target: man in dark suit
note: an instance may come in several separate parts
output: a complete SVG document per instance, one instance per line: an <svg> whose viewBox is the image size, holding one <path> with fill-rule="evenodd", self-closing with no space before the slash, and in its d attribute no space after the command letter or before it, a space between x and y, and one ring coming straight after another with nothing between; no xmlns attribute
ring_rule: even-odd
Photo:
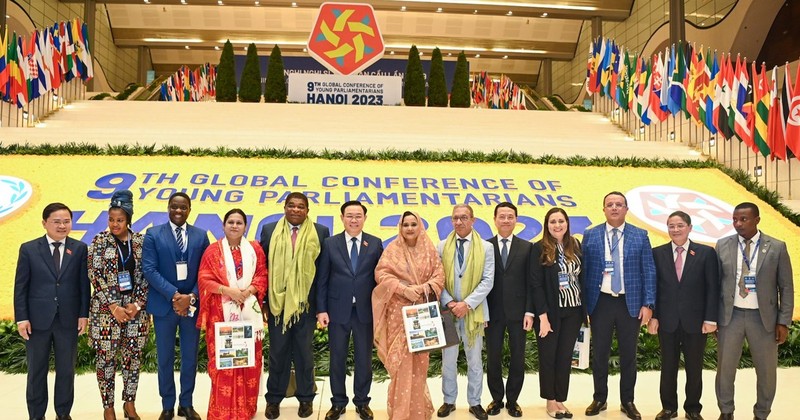
<svg viewBox="0 0 800 420"><path fill-rule="evenodd" d="M744 202L735 207L732 217L733 226L737 234L718 240L716 247L720 268L721 284L718 341L718 357L716 381L716 392L721 420L733 419L734 403L734 382L745 338L748 343L757 377L756 392L757 399L754 409L755 419L766 419L770 413L776 389L777 347L785 342L792 319L794 299L792 267L785 243L759 231L757 226L760 221L759 209L754 203Z"/></svg>
<svg viewBox="0 0 800 420"><path fill-rule="evenodd" d="M77 354L78 336L85 332L88 322L90 291L87 266L87 245L68 236L72 228L72 211L63 203L50 203L43 209L42 223L47 235L21 245L17 264L14 291L14 312L19 334L26 340L27 363L28 367L26 397L30 419L44 419L48 401L47 378L49 367L50 350L53 349L55 364L54 408L58 420L71 419L70 413L74 397L74 371Z"/></svg>
<svg viewBox="0 0 800 420"><path fill-rule="evenodd" d="M637 371L636 354L640 326L648 324L654 308L656 295L656 277L652 251L647 231L625 222L628 207L626 197L620 192L614 191L604 196L603 207L606 223L590 228L585 232L582 244L585 278L583 295L590 320L593 349L591 365L593 373L594 389L593 401L584 413L588 416L594 416L607 408L608 383L608 366L613 333L616 328L620 360L620 388L621 410L629 419L641 419L641 415L634 404L634 392Z"/></svg>
<svg viewBox="0 0 800 420"><path fill-rule="evenodd" d="M341 206L341 219L346 231L326 239L320 258L317 291L317 320L322 327L327 327L329 331L331 402L332 406L325 416L325 420L336 420L344 413L348 400L345 384L346 365L351 333L354 349L354 404L361 419L370 420L374 417L369 405L369 393L372 381L373 320L371 294L376 285L374 271L383 251L382 240L363 231L367 210L359 201L348 201Z"/></svg>
<svg viewBox="0 0 800 420"><path fill-rule="evenodd" d="M157 354L159 391L162 401L162 410L159 420L169 420L173 418L176 395L174 379L175 339L177 332L180 342L181 361L180 376L180 389L178 415L191 420L200 420L200 415L193 409L193 391L195 386L199 333L194 315L199 303L197 279L200 262L205 249L210 245L206 231L188 224L187 219L191 211L191 200L185 193L177 192L171 196L168 202L169 222L149 229L145 235L142 256L142 268L144 276L149 284L148 299L148 310L153 316Z"/></svg>
<svg viewBox="0 0 800 420"><path fill-rule="evenodd" d="M284 217L278 221L264 225L260 234L260 242L267 258L270 278L266 301L262 312L267 319L270 343L265 415L267 419L276 419L280 414L280 403L285 397L290 378L292 364L294 364L296 384L295 397L299 400L298 416L302 418L308 417L313 413L314 385L313 334L316 327L316 293L315 288L318 270L318 258L324 247L324 240L331 235L327 227L308 221L309 205L307 196L298 192L292 192L287 197L284 207Z"/></svg>
<svg viewBox="0 0 800 420"><path fill-rule="evenodd" d="M497 415L504 406L503 400L505 395L507 412L513 417L522 417L522 412L517 400L522 388L524 377L524 364L526 332L532 328L534 315L533 292L533 271L531 265L531 254L532 244L513 235L517 222L517 208L512 203L504 202L497 205L494 210L494 220L498 235L488 240L494 246L495 262L494 285L487 297L490 319L485 330L486 337L487 381L492 400L486 410L488 415ZM504 387L502 375L502 357L506 330L508 334L510 360L508 378Z"/></svg>
<svg viewBox="0 0 800 420"><path fill-rule="evenodd" d="M686 378L686 399L683 406L689 420L702 420L701 409L703 356L706 345L707 334L715 331L718 312L719 281L717 257L713 248L688 240L692 228L690 215L682 211L676 211L667 218L667 226L671 241L653 249L657 280L657 301L654 314L648 325L649 334L658 334L662 359L660 390L662 409L655 420L666 420L677 417L678 402L677 381L681 351L684 355Z"/></svg>

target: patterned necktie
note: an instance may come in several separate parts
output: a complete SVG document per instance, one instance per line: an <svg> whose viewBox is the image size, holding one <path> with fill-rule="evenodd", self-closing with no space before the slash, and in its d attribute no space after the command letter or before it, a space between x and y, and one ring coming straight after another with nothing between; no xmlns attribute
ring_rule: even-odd
<svg viewBox="0 0 800 420"><path fill-rule="evenodd" d="M744 282L745 272L748 264L745 264L745 259L749 259L751 255L750 250L750 246L752 242L749 238L745 242L745 247L743 259L741 267L741 273L738 284L739 290L739 294L742 298L746 298L748 296L749 292L746 287ZM752 260L747 262L752 266Z"/></svg>
<svg viewBox="0 0 800 420"><path fill-rule="evenodd" d="M457 239L458 244L457 247L457 256L459 268L463 267L464 259L464 242L466 242L466 239Z"/></svg>
<svg viewBox="0 0 800 420"><path fill-rule="evenodd" d="M685 249L681 246L677 246L679 247L676 247L677 257L675 260L675 268L677 276L679 282L681 281L683 266L683 260L682 255Z"/></svg>
<svg viewBox="0 0 800 420"><path fill-rule="evenodd" d="M611 289L614 294L618 294L622 289L620 257L619 240L619 229L615 228L612 231L612 244L611 248L612 260L614 264L614 268L611 280Z"/></svg>
<svg viewBox="0 0 800 420"><path fill-rule="evenodd" d="M186 251L186 245L182 234L182 230L183 230L181 226L177 226L175 229L177 245L180 250L182 253Z"/></svg>
<svg viewBox="0 0 800 420"><path fill-rule="evenodd" d="M294 253L296 241L298 233L298 227L294 226L292 227L291 240L293 252Z"/></svg>
<svg viewBox="0 0 800 420"><path fill-rule="evenodd" d="M60 275L60 271L61 259L59 248L62 243L60 242L53 242L52 244L54 248L53 253L52 255L56 273L57 277L58 276Z"/></svg>
<svg viewBox="0 0 800 420"><path fill-rule="evenodd" d="M351 264L354 274L355 273L357 268L358 262L358 252L357 239L358 238L355 237L351 238L351 240L352 244L350 252Z"/></svg>
<svg viewBox="0 0 800 420"><path fill-rule="evenodd" d="M502 239L501 241L503 244L501 250L501 258L503 266L503 268L506 268L507 264L508 252L507 244L509 240L507 239Z"/></svg>

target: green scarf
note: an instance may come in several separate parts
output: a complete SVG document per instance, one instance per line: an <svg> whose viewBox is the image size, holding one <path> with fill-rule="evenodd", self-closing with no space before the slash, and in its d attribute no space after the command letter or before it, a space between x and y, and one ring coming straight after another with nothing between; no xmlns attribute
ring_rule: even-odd
<svg viewBox="0 0 800 420"><path fill-rule="evenodd" d="M466 268L461 279L461 294L462 300L471 294L481 281L485 260L485 251L482 240L473 228L470 239L471 246L468 253L465 257L465 263ZM453 296L457 296L454 292L455 284L455 269L456 235L453 231L447 238L444 246L442 258L446 276L445 289ZM484 336L484 329L483 302L477 307L469 311L465 317L465 328L467 333L469 346L473 346L476 336Z"/></svg>
<svg viewBox="0 0 800 420"><path fill-rule="evenodd" d="M315 261L321 250L321 246L318 235L312 222L307 220L299 228L295 244L296 251L293 256L291 240L291 229L283 216L277 223L271 238L268 255L269 265L269 306L271 314L276 315L283 314L283 331L289 328L299 319L300 315L309 309L308 295L314 279L316 271Z"/></svg>

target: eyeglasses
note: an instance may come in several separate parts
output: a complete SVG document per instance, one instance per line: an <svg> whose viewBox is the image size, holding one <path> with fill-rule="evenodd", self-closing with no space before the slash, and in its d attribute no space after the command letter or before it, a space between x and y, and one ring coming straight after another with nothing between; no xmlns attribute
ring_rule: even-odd
<svg viewBox="0 0 800 420"><path fill-rule="evenodd" d="M463 216L453 216L452 219L453 222L461 221L462 222L466 222L472 219L472 217L465 215L461 215Z"/></svg>
<svg viewBox="0 0 800 420"><path fill-rule="evenodd" d="M50 220L49 223L53 225L59 226L60 225L70 225L71 223L71 219L59 220L61 219L57 219L55 220Z"/></svg>

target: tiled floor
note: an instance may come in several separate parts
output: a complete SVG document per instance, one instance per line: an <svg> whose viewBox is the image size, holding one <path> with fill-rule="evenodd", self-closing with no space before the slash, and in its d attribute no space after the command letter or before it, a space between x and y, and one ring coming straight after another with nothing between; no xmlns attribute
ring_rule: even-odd
<svg viewBox="0 0 800 420"><path fill-rule="evenodd" d="M770 418L791 420L800 418L795 405L800 385L800 367L778 370L778 391ZM25 400L25 375L0 374L0 404L3 408L0 419L25 419L27 415ZM95 375L87 374L76 378L76 394L72 417L76 420L102 419L102 410ZM653 419L661 408L658 395L658 372L644 372L639 374L636 393L636 404L645 419ZM138 412L144 420L157 420L160 410L160 400L157 389L157 379L155 374L145 374L141 376L137 405ZM738 407L736 414L739 419L752 419L752 406L755 401L755 372L751 368L738 371L736 403ZM576 420L584 418L583 411L592 399L592 380L590 375L576 373L572 375L570 398L566 405L575 413ZM544 409L544 401L538 397L538 379L536 375L527 375L520 402L524 419L548 419ZM705 371L704 376L703 415L710 420L717 419L718 413L714 393L714 371ZM372 407L376 419L386 419L386 394L389 382L375 383L372 388ZM625 419L618 407L618 377L610 377L609 382L609 410L592 419ZM210 382L207 375L199 373L195 393L195 406L204 418L209 396ZM318 381L319 394L315 401L315 411L311 419L322 419L330 406L326 377ZM466 376L459 376L460 394L456 403L457 411L448 418L454 420L466 420L472 418L467 411L465 392L466 388ZM280 420L292 420L300 418L296 415L297 401L293 399L283 402ZM429 378L428 382L435 407L442 403L441 380L437 378ZM343 419L354 420L359 419L351 405ZM265 402L261 398L256 418L262 419ZM491 399L484 383L483 400L484 408ZM504 411L499 415L490 418L500 420L513 419ZM117 405L118 416L122 418L122 402ZM54 419L52 407L47 418ZM118 377L118 396L121 381ZM53 379L52 375L49 382L52 388ZM348 390L353 388L348 380Z"/></svg>

